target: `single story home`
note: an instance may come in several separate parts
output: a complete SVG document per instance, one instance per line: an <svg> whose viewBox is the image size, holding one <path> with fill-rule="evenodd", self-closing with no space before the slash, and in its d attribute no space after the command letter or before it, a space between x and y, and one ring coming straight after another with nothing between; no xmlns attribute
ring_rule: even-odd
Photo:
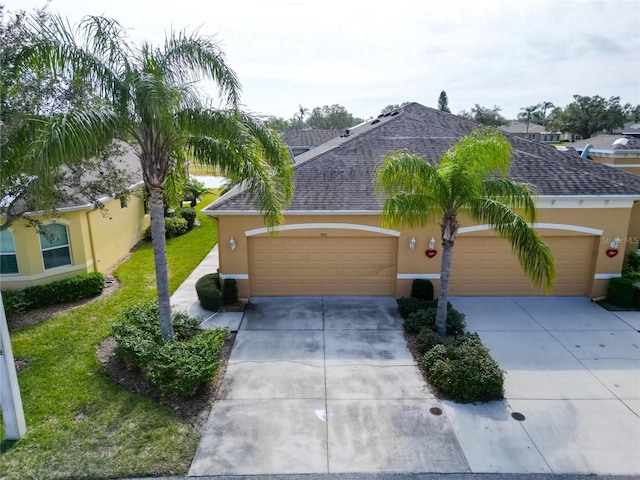
<svg viewBox="0 0 640 480"><path fill-rule="evenodd" d="M515 121L501 127L500 128L503 132L524 138L544 143L553 143L560 142L563 138L561 132L548 131L544 126L530 122L528 126L526 122Z"/></svg>
<svg viewBox="0 0 640 480"><path fill-rule="evenodd" d="M120 198L115 198L106 191L100 201L106 207L100 210L89 198L57 205L57 215L51 216L37 212L29 215L38 220L47 234L39 233L37 229L23 220L18 220L6 230L0 232L0 290L20 290L32 285L47 283L82 273L106 270L127 254L132 247L141 240L143 231L149 224L149 217L142 198L142 175L138 157L128 148L121 156L111 157L116 167L130 173L132 179L140 179L130 187L131 194Z"/></svg>
<svg viewBox="0 0 640 480"><path fill-rule="evenodd" d="M295 191L291 205L284 211L284 224L269 232L248 193L238 186L202 211L218 219L220 277L237 279L240 297L270 295L409 295L413 278L431 279L437 287L440 276L440 228L437 221L422 228L382 228L381 223L382 199L375 195L372 181L376 167L391 150L408 149L436 165L445 150L480 125L457 116L413 103L363 123L295 159ZM538 190L539 220L534 226L549 245L555 257L557 276L552 295L600 296L605 293L609 279L620 276L625 251L637 250L640 231L640 178L540 143L507 134L514 150L509 178L531 184ZM523 273L507 241L496 236L489 227L461 217L459 234L454 249L450 293L454 295L541 295ZM426 255L432 241L437 254Z"/></svg>
<svg viewBox="0 0 640 480"><path fill-rule="evenodd" d="M636 133L628 133L626 134L602 134L586 139L574 142L569 145L574 148L579 152L584 154L585 150L588 157L596 162L640 176L640 134ZM629 132L633 131L630 124Z"/></svg>

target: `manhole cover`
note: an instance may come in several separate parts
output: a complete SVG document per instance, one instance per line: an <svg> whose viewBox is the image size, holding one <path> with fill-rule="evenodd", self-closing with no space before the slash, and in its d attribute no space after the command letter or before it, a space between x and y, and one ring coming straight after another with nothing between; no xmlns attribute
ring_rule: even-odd
<svg viewBox="0 0 640 480"><path fill-rule="evenodd" d="M431 414L438 416L442 414L442 409L438 407L433 407L429 410Z"/></svg>
<svg viewBox="0 0 640 480"><path fill-rule="evenodd" d="M523 421L525 420L525 416L521 413L517 412L513 412L511 415L512 418L518 421Z"/></svg>

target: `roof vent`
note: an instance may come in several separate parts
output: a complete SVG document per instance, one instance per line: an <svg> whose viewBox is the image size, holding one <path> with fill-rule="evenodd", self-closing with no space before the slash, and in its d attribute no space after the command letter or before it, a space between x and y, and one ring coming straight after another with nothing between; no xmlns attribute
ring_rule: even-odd
<svg viewBox="0 0 640 480"><path fill-rule="evenodd" d="M349 128L348 130L347 128L342 135L339 136L341 137L345 137L349 136L350 132Z"/></svg>
<svg viewBox="0 0 640 480"><path fill-rule="evenodd" d="M390 112L388 112L383 115L385 117L386 117L390 116Z"/></svg>
<svg viewBox="0 0 640 480"><path fill-rule="evenodd" d="M378 119L376 119L372 121L371 124L372 125L376 125L374 124L380 123L380 120Z"/></svg>
<svg viewBox="0 0 640 480"><path fill-rule="evenodd" d="M626 138L619 138L613 142L613 145L627 145L627 144L629 140Z"/></svg>
<svg viewBox="0 0 640 480"><path fill-rule="evenodd" d="M395 116L399 114L399 111L395 111L391 113L391 116Z"/></svg>

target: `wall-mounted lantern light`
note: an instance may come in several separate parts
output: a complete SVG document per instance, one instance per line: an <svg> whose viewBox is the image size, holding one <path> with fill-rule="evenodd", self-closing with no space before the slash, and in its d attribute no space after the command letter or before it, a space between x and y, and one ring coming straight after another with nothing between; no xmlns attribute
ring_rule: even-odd
<svg viewBox="0 0 640 480"><path fill-rule="evenodd" d="M618 236L616 236L610 244L610 247L613 249L617 249L621 241L620 237Z"/></svg>
<svg viewBox="0 0 640 480"><path fill-rule="evenodd" d="M233 237L231 237L231 239L229 241L230 248L233 250L235 250L236 246L236 243Z"/></svg>
<svg viewBox="0 0 640 480"><path fill-rule="evenodd" d="M434 237L432 237L429 242L429 249L432 250L433 250L435 246L435 242L436 242Z"/></svg>
<svg viewBox="0 0 640 480"><path fill-rule="evenodd" d="M416 243L416 240L413 236L409 243L409 247L412 251L415 247Z"/></svg>

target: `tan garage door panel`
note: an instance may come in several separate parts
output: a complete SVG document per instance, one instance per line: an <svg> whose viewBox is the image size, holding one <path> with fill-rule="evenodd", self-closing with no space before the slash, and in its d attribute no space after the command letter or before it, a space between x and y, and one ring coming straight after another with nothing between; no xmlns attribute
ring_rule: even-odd
<svg viewBox="0 0 640 480"><path fill-rule="evenodd" d="M271 295L393 295L396 271L396 239L391 237L331 238L300 238L296 237L274 238L257 237L249 239L250 276L251 292L254 296Z"/></svg>
<svg viewBox="0 0 640 480"><path fill-rule="evenodd" d="M458 237L454 249L450 288L451 295L542 295L542 291L535 288L524 274L516 257L512 254L510 246L506 240L489 237ZM594 249L596 248L595 237L581 236L579 237L545 237L545 240L552 250L556 264L556 279L553 289L552 295L586 295L593 273Z"/></svg>

